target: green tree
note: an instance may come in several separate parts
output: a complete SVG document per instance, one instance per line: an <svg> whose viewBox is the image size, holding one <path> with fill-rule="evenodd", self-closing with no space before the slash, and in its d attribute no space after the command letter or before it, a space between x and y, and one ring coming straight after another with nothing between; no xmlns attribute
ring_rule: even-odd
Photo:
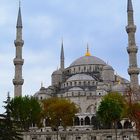
<svg viewBox="0 0 140 140"><path fill-rule="evenodd" d="M37 124L35 125L40 126L41 122L41 113L42 109L39 102L38 101L38 100L33 97L26 96L24 97L16 97L11 100L10 104L11 114L14 120L17 121L18 121L18 127L19 127L24 130L27 131L30 129L28 128L34 124Z"/></svg>
<svg viewBox="0 0 140 140"><path fill-rule="evenodd" d="M108 93L108 94L104 96L101 102L97 112L97 116L99 117L101 121L104 125L111 126L111 127L114 126L116 136L116 140L117 140L117 123L123 116L125 108L125 100L123 96L119 93Z"/></svg>
<svg viewBox="0 0 140 140"><path fill-rule="evenodd" d="M11 116L10 103L10 98L8 94L7 100L4 102L6 105L4 107L6 111L2 116L1 114L0 127L0 140L22 140L22 137L21 132L17 126L17 122L13 120Z"/></svg>
<svg viewBox="0 0 140 140"><path fill-rule="evenodd" d="M70 102L70 100L67 100L63 98L56 98L54 97L49 99L43 100L43 110L44 118L48 118L49 122L53 129L54 128L58 129L58 126L61 124L65 129L67 125L68 126L74 125L73 124L73 119L78 110L75 105L74 103Z"/></svg>
<svg viewBox="0 0 140 140"><path fill-rule="evenodd" d="M125 106L124 99L122 95L118 93L110 93L108 94L103 97L98 109L97 114L98 115L100 119L103 124L107 125L111 123L111 127L114 123L114 127L118 120L119 121L123 115L124 110Z"/></svg>

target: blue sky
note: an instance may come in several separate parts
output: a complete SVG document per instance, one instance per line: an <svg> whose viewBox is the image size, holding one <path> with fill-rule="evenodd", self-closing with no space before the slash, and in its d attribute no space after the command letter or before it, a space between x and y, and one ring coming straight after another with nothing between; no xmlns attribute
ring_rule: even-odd
<svg viewBox="0 0 140 140"><path fill-rule="evenodd" d="M127 26L126 5L127 7L126 0L56 0L23 0L21 6L22 11L23 27L23 38L25 42L23 49L23 57L25 61L23 68L23 77L25 81L23 88L23 95L33 95L37 91L38 91L41 85L42 81L46 88L51 82L51 73L59 67L59 59L62 37L64 41L65 59L66 66L68 66L77 58L84 55L86 49L86 45L88 42L92 55L93 55L98 57L109 63L115 70L118 74L128 79L130 78L127 73L128 63L128 55L126 49L128 43L127 40L127 35L125 29L126 24ZM14 44L16 29L16 24L18 8L18 0L14 2L9 0L0 0L0 47L0 113L3 112L3 107L2 109L3 102L6 98L8 90L13 98L13 87L12 80L14 76L14 70L13 59L15 56L15 49ZM135 23L137 25L136 40L138 46L140 46L140 12L139 8L140 2L139 0L133 0ZM140 67L140 50L138 56L138 64Z"/></svg>

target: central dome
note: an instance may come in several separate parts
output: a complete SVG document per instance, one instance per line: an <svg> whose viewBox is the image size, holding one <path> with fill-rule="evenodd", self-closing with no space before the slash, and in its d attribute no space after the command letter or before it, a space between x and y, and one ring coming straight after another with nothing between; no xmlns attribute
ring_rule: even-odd
<svg viewBox="0 0 140 140"><path fill-rule="evenodd" d="M74 66L85 65L90 65L88 64L95 65L106 65L106 63L102 60L101 59L94 56L83 56L79 58L74 61L70 66Z"/></svg>

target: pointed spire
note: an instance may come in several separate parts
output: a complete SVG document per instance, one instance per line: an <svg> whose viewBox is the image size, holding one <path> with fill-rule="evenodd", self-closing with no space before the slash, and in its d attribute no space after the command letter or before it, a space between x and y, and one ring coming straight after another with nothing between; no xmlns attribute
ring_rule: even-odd
<svg viewBox="0 0 140 140"><path fill-rule="evenodd" d="M85 56L91 56L89 49L89 45L87 43L87 50L85 54Z"/></svg>
<svg viewBox="0 0 140 140"><path fill-rule="evenodd" d="M133 9L132 0L128 0L127 7L127 11L133 11Z"/></svg>
<svg viewBox="0 0 140 140"><path fill-rule="evenodd" d="M64 69L65 65L64 67L64 51L63 44L63 40L62 38L61 50L60 63L60 68L63 69Z"/></svg>
<svg viewBox="0 0 140 140"><path fill-rule="evenodd" d="M22 28L22 22L21 9L21 3L20 5L21 2L19 0L19 9L18 13L17 26L16 27L18 28Z"/></svg>
<svg viewBox="0 0 140 140"><path fill-rule="evenodd" d="M63 40L62 38L61 50L61 59L64 59L64 51L63 44Z"/></svg>

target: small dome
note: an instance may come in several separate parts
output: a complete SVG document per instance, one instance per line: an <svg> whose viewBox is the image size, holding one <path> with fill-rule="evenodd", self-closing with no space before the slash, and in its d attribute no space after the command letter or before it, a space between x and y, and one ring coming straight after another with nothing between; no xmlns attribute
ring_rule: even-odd
<svg viewBox="0 0 140 140"><path fill-rule="evenodd" d="M83 91L83 89L78 87L74 87L74 88L69 89L69 91Z"/></svg>
<svg viewBox="0 0 140 140"><path fill-rule="evenodd" d="M90 64L93 65L106 65L106 63L102 60L101 59L94 56L85 56L81 57L75 60L70 66L72 67L73 66L86 65Z"/></svg>
<svg viewBox="0 0 140 140"><path fill-rule="evenodd" d="M113 66L107 65L103 67L103 70L115 70L111 67Z"/></svg>
<svg viewBox="0 0 140 140"><path fill-rule="evenodd" d="M62 74L62 70L60 69L55 71L51 74L54 75L61 75Z"/></svg>
<svg viewBox="0 0 140 140"><path fill-rule="evenodd" d="M45 87L41 87L39 91L34 94L35 97L41 94L46 94L47 93L47 89Z"/></svg>
<svg viewBox="0 0 140 140"><path fill-rule="evenodd" d="M72 81L91 81L96 80L94 78L88 75L84 74L78 74L71 76L67 81L67 82Z"/></svg>

